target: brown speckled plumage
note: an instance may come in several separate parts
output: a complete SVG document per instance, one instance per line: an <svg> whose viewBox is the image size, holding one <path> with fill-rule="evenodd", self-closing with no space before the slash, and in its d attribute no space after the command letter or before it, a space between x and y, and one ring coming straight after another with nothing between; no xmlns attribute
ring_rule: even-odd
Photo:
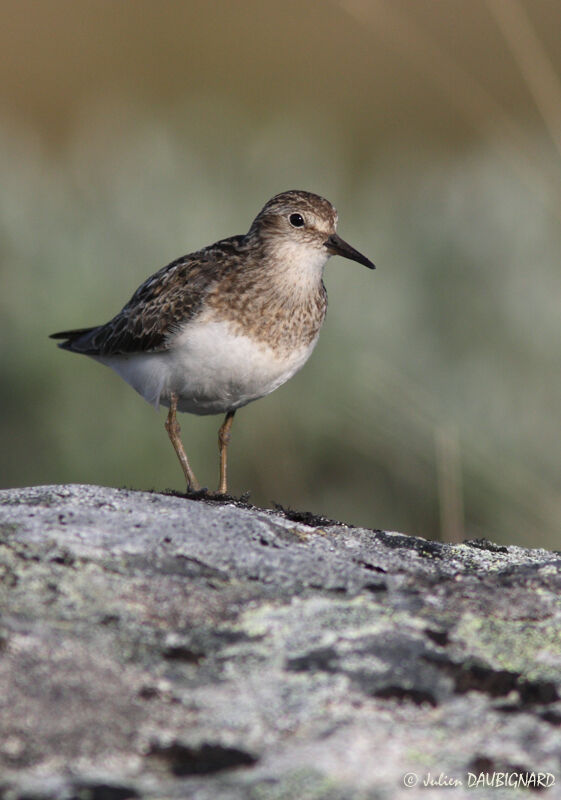
<svg viewBox="0 0 561 800"><path fill-rule="evenodd" d="M205 303L206 307L213 310L218 318L228 321L238 333L248 335L276 351L286 353L300 346L308 346L319 333L327 308L327 294L322 280L315 291L303 294L280 290L277 282L271 280L270 272L262 267L260 259L242 271L232 270L215 283L209 291Z"/></svg>
<svg viewBox="0 0 561 800"><path fill-rule="evenodd" d="M102 326L56 333L53 338L67 339L60 345L65 349L88 355L115 355L139 352L160 352L172 346L173 335L204 309L213 308L220 318L230 321L237 330L273 347L285 351L300 345L307 345L317 336L326 312L327 294L322 280L314 290L302 297L288 286L281 292L279 282L271 282L271 271L276 265L271 250L282 231L284 216L296 207L301 212L325 218L327 228L335 230L337 213L329 201L307 192L289 191L272 198L257 216L247 234L230 237L171 262L145 281L118 314ZM312 240L317 237L317 231L301 232Z"/></svg>
<svg viewBox="0 0 561 800"><path fill-rule="evenodd" d="M103 326L58 333L54 337L68 339L60 347L89 355L114 355L138 352L159 352L168 349L173 333L184 323L195 317L199 313L210 288L230 271L234 270L244 251L244 236L234 236L216 243L195 253L181 257L158 271L142 284L119 313Z"/></svg>

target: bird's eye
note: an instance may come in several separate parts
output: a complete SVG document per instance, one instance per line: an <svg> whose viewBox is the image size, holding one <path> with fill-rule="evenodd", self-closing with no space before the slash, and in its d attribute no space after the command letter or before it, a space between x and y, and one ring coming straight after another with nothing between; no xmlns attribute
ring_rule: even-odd
<svg viewBox="0 0 561 800"><path fill-rule="evenodd" d="M304 221L303 217L299 214L298 213L294 213L289 216L289 218L290 224L294 227L298 228L304 226Z"/></svg>

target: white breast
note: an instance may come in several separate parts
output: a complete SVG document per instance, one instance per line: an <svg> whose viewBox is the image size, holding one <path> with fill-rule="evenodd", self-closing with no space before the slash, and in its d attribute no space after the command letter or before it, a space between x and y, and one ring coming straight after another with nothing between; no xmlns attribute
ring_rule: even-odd
<svg viewBox="0 0 561 800"><path fill-rule="evenodd" d="M178 394L178 410L202 415L222 413L238 408L273 391L284 383L301 368L309 357L317 341L317 336L309 345L300 348L288 356L276 352L265 344L234 332L227 322L206 320L203 316L187 324L182 332L177 335L171 348L161 353L134 354L123 356L102 356L95 359L112 368L151 404L169 406L171 392Z"/></svg>

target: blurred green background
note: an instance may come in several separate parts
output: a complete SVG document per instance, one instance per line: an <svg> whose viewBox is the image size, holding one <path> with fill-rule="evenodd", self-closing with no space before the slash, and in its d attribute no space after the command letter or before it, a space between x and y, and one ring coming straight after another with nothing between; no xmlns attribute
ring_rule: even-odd
<svg viewBox="0 0 561 800"><path fill-rule="evenodd" d="M80 481L138 488L183 489L182 474L163 428L164 419L107 368L56 349L49 332L105 322L124 304L141 281L175 257L247 228L265 201L279 191L297 187L325 195L339 208L339 233L377 263L376 273L341 259L331 259L325 274L331 304L319 344L310 362L288 385L237 414L231 449L231 489L238 494L250 488L253 503L277 502L360 524L445 539L484 536L502 542L559 548L561 508L561 267L561 4L555 0L349 0L317 2L110 0L17 0L0 3L0 343L3 363L0 390L0 486ZM221 419L181 416L184 443L198 477L213 488L217 480L216 432Z"/></svg>

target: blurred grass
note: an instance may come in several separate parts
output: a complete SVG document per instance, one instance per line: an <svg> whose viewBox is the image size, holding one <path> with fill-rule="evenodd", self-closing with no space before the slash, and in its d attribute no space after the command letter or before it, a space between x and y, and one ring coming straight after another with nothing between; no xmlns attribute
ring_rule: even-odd
<svg viewBox="0 0 561 800"><path fill-rule="evenodd" d="M208 3L169 4L167 23L146 0L132 20L129 7L84 2L80 9L91 27L80 24L68 2L56 35L73 44L71 65L64 48L31 33L42 25L26 26L25 4L11 9L11 24L3 27L4 54L22 73L6 74L1 91L17 100L0 114L0 348L4 378L0 384L0 486L72 481L182 490L182 475L158 414L110 371L88 360L58 351L47 337L51 331L104 322L122 306L143 279L173 258L246 228L268 197L289 187L325 194L339 209L341 235L374 260L376 273L334 258L325 271L331 305L314 357L288 385L237 414L231 448L231 484L236 494L251 488L253 501L303 507L354 523L435 537L485 536L506 543L559 548L561 509L561 408L560 295L561 197L555 39L547 56L521 3L487 0L470 5L417 3L345 0L299 15L299 29L287 6L256 15L249 1L240 19L231 9L218 26ZM221 419L182 416L183 439L198 477L212 488L217 480L217 431ZM135 26L125 54L115 47L112 37L131 20ZM153 92L161 88L165 99L143 99L125 83L133 79ZM523 85L536 115L519 120ZM542 23L559 12L540 5L531 10ZM500 44L513 55L508 70L498 57ZM49 137L63 119L66 126L55 147ZM183 28L171 22L184 17L197 23ZM451 128L430 138L431 125ZM183 49L173 46L174 36L188 40ZM19 47L5 34L20 31ZM285 50L274 49L281 30ZM461 8L462 32L454 21ZM545 37L555 25L541 24ZM166 75L177 89L171 97Z"/></svg>

